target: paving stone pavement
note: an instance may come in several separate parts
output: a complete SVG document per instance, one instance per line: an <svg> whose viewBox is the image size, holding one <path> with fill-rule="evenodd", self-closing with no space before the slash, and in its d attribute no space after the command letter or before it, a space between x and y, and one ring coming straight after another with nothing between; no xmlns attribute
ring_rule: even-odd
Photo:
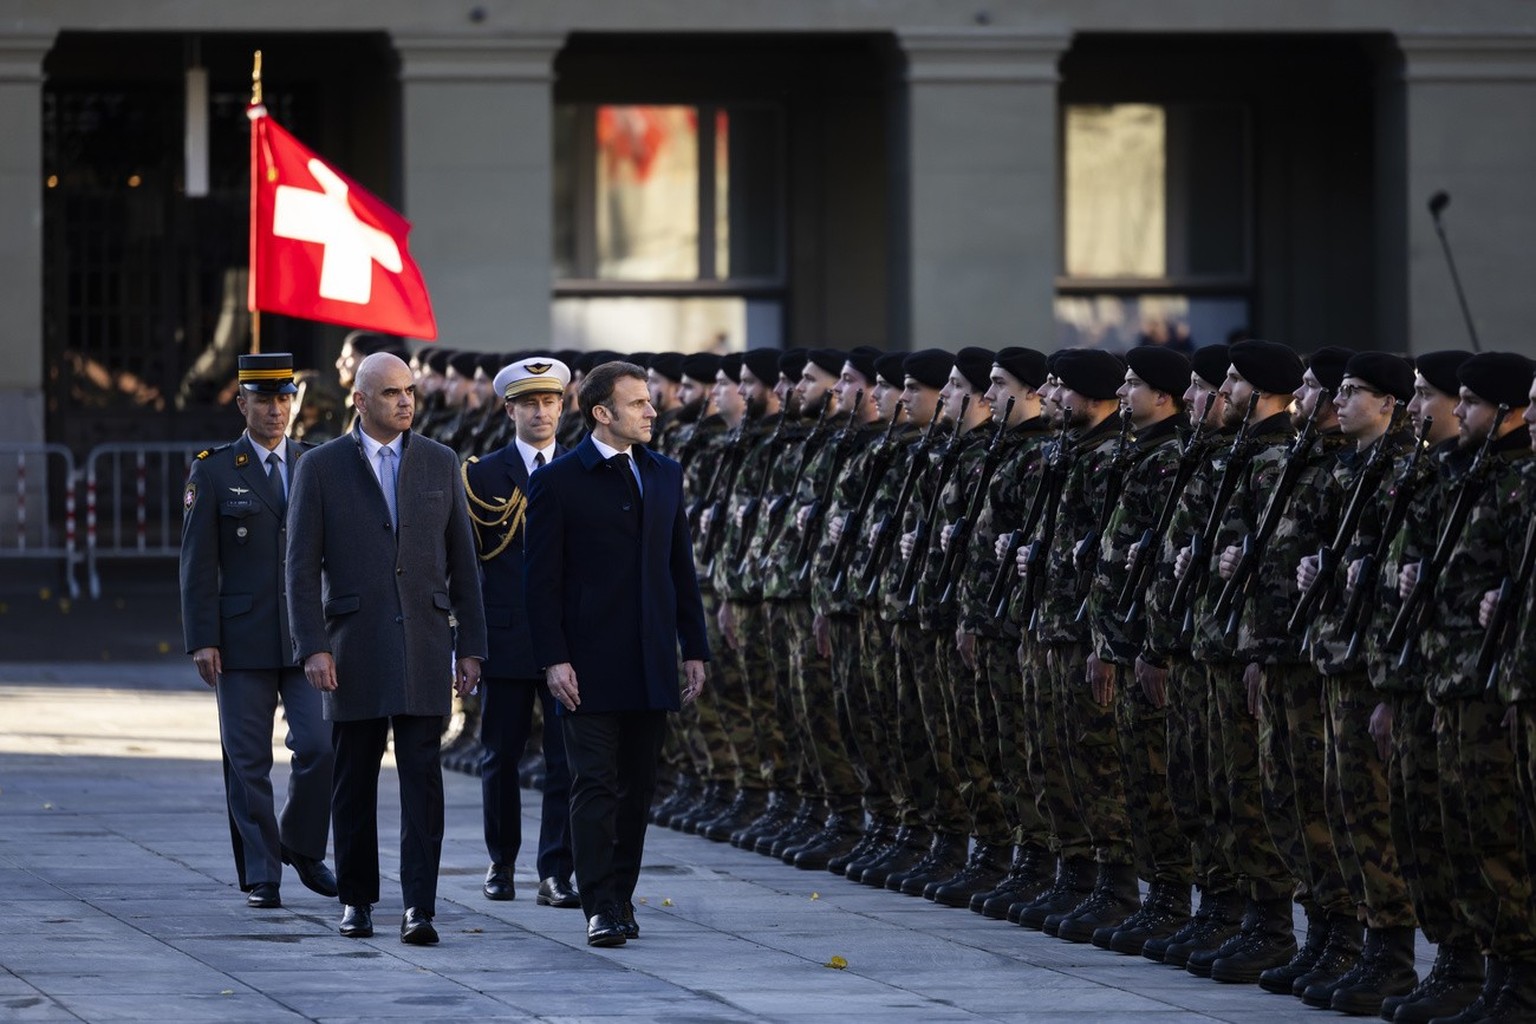
<svg viewBox="0 0 1536 1024"><path fill-rule="evenodd" d="M518 900L491 904L478 893L484 867L478 779L447 773L447 826L438 909L439 947L407 947L396 939L398 854L386 842L399 825L391 781L380 786L385 903L376 909L376 938L350 941L336 934L340 908L285 877L282 910L247 910L235 882L223 809L214 703L187 663L168 665L0 665L0 971L0 1021L336 1022L409 1020L734 1022L979 1021L1149 1022L1228 1021L1261 1024L1320 1019L1320 1012L1251 987L1224 986L1149 962L1070 944L970 913L792 868L764 857L663 829L651 831L639 892L642 939L611 951L588 949L579 911L536 907L531 862L517 865ZM525 835L537 835L536 815L529 813ZM848 961L843 971L826 966L834 955ZM1421 971L1433 952L1420 946Z"/></svg>

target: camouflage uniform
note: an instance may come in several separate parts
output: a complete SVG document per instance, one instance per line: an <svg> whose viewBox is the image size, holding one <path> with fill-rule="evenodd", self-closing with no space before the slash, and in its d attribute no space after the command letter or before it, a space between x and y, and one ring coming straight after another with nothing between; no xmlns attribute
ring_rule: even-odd
<svg viewBox="0 0 1536 1024"><path fill-rule="evenodd" d="M1171 883L1187 891L1194 878L1190 846L1180 833L1170 802L1167 773L1167 708L1154 708L1134 676L1134 663L1145 637L1145 619L1123 622L1118 602L1129 574L1126 565L1131 548L1155 522L1178 467L1179 451L1176 441L1177 417L1171 416L1136 433L1117 506L1110 512L1097 554L1094 581L1086 602L1093 649L1103 663L1112 666L1116 677L1115 710L1131 828L1139 871L1147 879Z"/></svg>
<svg viewBox="0 0 1536 1024"><path fill-rule="evenodd" d="M1475 669L1483 632L1476 619L1483 593L1496 587L1518 562L1522 537L1509 526L1518 522L1525 484L1518 465L1530 456L1528 433L1519 428L1496 443L1491 475L1439 580L1418 643L1433 703L1441 804L1447 855L1454 873L1457 911L1472 927L1485 954L1507 963L1536 964L1536 934L1532 923L1530 874L1520 842L1521 817L1513 751L1501 721L1506 707L1499 694L1488 691ZM1426 535L1414 540L1420 551L1433 549Z"/></svg>
<svg viewBox="0 0 1536 1024"><path fill-rule="evenodd" d="M1090 638L1088 623L1076 619L1093 581L1076 567L1075 554L1079 541L1098 529L1109 463L1116 448L1119 417L1109 417L1075 439L1053 529L1049 535L1036 611L1035 640L1044 653L1045 673L1055 711L1056 741L1071 799L1089 835L1097 861L1102 865L1134 864L1134 857L1115 711L1096 702L1085 677ZM1053 823L1060 829L1061 823L1054 812Z"/></svg>
<svg viewBox="0 0 1536 1024"><path fill-rule="evenodd" d="M1020 632L1016 622L995 615L987 600L1000 565L994 550L999 536L1025 519L1030 486L1038 477L1045 442L1050 436L1044 419L1038 417L1011 427L986 500L971 531L969 550L958 588L960 627L976 637L978 680L975 716L982 736L991 735L983 750L1012 834L1011 844L1026 849L1046 850L1052 848L1051 826L1035 802L1035 791L1030 781L1026 737L1031 722L1026 712L1018 651Z"/></svg>
<svg viewBox="0 0 1536 1024"><path fill-rule="evenodd" d="M1353 902L1365 909L1366 923L1372 928L1414 927L1416 919L1391 832L1387 771L1368 728L1376 702L1363 659L1348 657L1348 638L1337 636L1336 619L1327 608L1316 610L1307 652L1323 676L1327 716L1324 720L1326 809L1336 858ZM1412 439L1390 433L1378 440L1369 452L1349 447L1339 453L1330 466L1320 464L1299 485L1292 503L1293 512L1313 519L1308 525L1323 544L1331 542L1358 480L1375 451L1388 460ZM1348 563L1375 545L1381 510L1378 503L1363 515L1337 572L1346 574ZM1336 910L1319 897L1324 890L1313 863L1312 891L1325 910ZM1303 829L1307 829L1306 802L1297 803ZM1283 530L1298 520L1289 516Z"/></svg>
<svg viewBox="0 0 1536 1024"><path fill-rule="evenodd" d="M1531 820L1536 807L1536 705L1531 681L1536 679L1536 590L1528 582L1523 606L1517 613L1512 636L1514 642L1495 667L1500 698L1514 707L1517 716L1513 740L1520 800L1519 805L1523 813L1523 838L1529 863L1536 854L1536 821ZM1522 465L1525 501L1524 522L1528 525L1536 512L1531 497L1536 487L1536 460L1526 460ZM1524 531L1516 531L1524 541Z"/></svg>

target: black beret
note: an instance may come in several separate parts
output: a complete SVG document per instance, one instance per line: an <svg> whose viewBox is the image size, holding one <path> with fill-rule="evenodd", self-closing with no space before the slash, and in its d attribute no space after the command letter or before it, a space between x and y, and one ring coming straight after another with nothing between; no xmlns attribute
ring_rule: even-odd
<svg viewBox="0 0 1536 1024"><path fill-rule="evenodd" d="M1338 346L1325 346L1314 351L1308 360L1308 368L1321 385L1330 392L1336 394L1346 372L1346 368L1351 358L1356 354L1354 350Z"/></svg>
<svg viewBox="0 0 1536 1024"><path fill-rule="evenodd" d="M1125 357L1131 371L1153 388L1177 397L1183 394L1190 385L1191 364L1189 358L1177 351L1160 346L1147 345L1135 347L1128 350Z"/></svg>
<svg viewBox="0 0 1536 1024"><path fill-rule="evenodd" d="M778 348L758 347L743 353L742 364L761 382L771 388L777 383L779 375L779 360L782 353Z"/></svg>
<svg viewBox="0 0 1536 1024"><path fill-rule="evenodd" d="M1421 374L1431 386L1449 396L1458 396L1460 384L1457 370L1474 354L1467 350L1439 350L1416 356L1414 362L1414 368Z"/></svg>
<svg viewBox="0 0 1536 1024"><path fill-rule="evenodd" d="M453 370L458 375L467 379L472 379L479 361L479 353L467 351L460 351L452 354L448 361L449 368Z"/></svg>
<svg viewBox="0 0 1536 1024"><path fill-rule="evenodd" d="M1056 366L1059 356L1068 349L1058 349L1048 354L1046 357L1047 373L1053 377L1056 373Z"/></svg>
<svg viewBox="0 0 1536 1024"><path fill-rule="evenodd" d="M583 353L574 349L566 349L564 350L558 350L553 353L554 357L568 366L574 369L580 361Z"/></svg>
<svg viewBox="0 0 1536 1024"><path fill-rule="evenodd" d="M1001 349L995 354L994 363L1030 389L1037 389L1043 385L1048 375L1047 364L1048 360L1045 354L1030 348L1013 346Z"/></svg>
<svg viewBox="0 0 1536 1024"><path fill-rule="evenodd" d="M928 348L908 353L903 362L903 374L913 378L923 385L935 389L942 389L947 383L950 372L954 365L954 357L949 353L937 348Z"/></svg>
<svg viewBox="0 0 1536 1024"><path fill-rule="evenodd" d="M1290 394L1300 387L1304 371L1303 363L1297 353L1283 344L1255 339L1234 343L1229 350L1231 364L1244 379L1258 391L1273 395Z"/></svg>
<svg viewBox="0 0 1536 1024"><path fill-rule="evenodd" d="M800 347L796 347L785 350L780 356L778 365L779 373L786 379L792 382L798 382L808 361L807 349Z"/></svg>
<svg viewBox="0 0 1536 1024"><path fill-rule="evenodd" d="M825 371L835 378L840 377L844 363L847 361L847 354L842 350L830 348L818 348L807 350L807 361Z"/></svg>
<svg viewBox="0 0 1536 1024"><path fill-rule="evenodd" d="M996 354L990 350L978 347L969 346L960 349L956 354L954 361L954 369L958 369L961 374L975 391L984 392L990 387L990 376L991 368L996 359Z"/></svg>
<svg viewBox="0 0 1536 1024"><path fill-rule="evenodd" d="M439 374L446 374L450 357L454 354L451 349L432 348L424 355L422 360L430 371Z"/></svg>
<svg viewBox="0 0 1536 1024"><path fill-rule="evenodd" d="M478 370L486 377L493 379L502 367L515 360L515 357L506 353L481 353L477 363Z"/></svg>
<svg viewBox="0 0 1536 1024"><path fill-rule="evenodd" d="M682 371L685 376L702 383L714 383L721 363L721 357L713 353L703 352L698 352L683 356Z"/></svg>
<svg viewBox="0 0 1536 1024"><path fill-rule="evenodd" d="M1222 342L1199 347L1191 358L1191 368L1194 374L1198 376L1206 383L1213 387L1218 388L1223 384L1231 362L1230 347Z"/></svg>
<svg viewBox="0 0 1536 1024"><path fill-rule="evenodd" d="M588 373L596 367L609 362L619 361L623 358L619 353L607 350L594 350L582 354L579 358L577 369L584 373Z"/></svg>
<svg viewBox="0 0 1536 1024"><path fill-rule="evenodd" d="M654 357L654 353L646 351L630 352L623 357L628 362L646 369L650 367L651 361Z"/></svg>
<svg viewBox="0 0 1536 1024"><path fill-rule="evenodd" d="M899 389L904 385L904 364L907 353L899 352L891 352L879 356L875 361L875 372L877 377L882 378L890 385Z"/></svg>
<svg viewBox="0 0 1536 1024"><path fill-rule="evenodd" d="M380 352L392 350L398 343L392 338L382 334L361 330L356 330L349 333L344 340L344 345L349 347L356 356L364 356Z"/></svg>
<svg viewBox="0 0 1536 1024"><path fill-rule="evenodd" d="M740 371L743 364L743 352L732 352L722 357L719 368L731 382L740 384Z"/></svg>
<svg viewBox="0 0 1536 1024"><path fill-rule="evenodd" d="M1521 354L1506 352L1488 352L1474 355L1459 367L1458 376L1461 384L1485 401L1515 408L1523 408L1529 404L1529 393L1533 376L1532 362Z"/></svg>
<svg viewBox="0 0 1536 1024"><path fill-rule="evenodd" d="M1119 356L1101 349L1074 348L1060 351L1054 365L1054 373L1067 388L1086 398L1094 400L1114 400L1124 379L1126 366Z"/></svg>
<svg viewBox="0 0 1536 1024"><path fill-rule="evenodd" d="M1411 362L1404 357L1384 352L1366 351L1355 354L1347 363L1344 376L1357 378L1405 403L1413 398L1414 372Z"/></svg>
<svg viewBox="0 0 1536 1024"><path fill-rule="evenodd" d="M654 371L659 375L669 380L680 383L684 374L684 364L685 358L682 353L670 352L662 352L652 357L648 368Z"/></svg>
<svg viewBox="0 0 1536 1024"><path fill-rule="evenodd" d="M876 361L881 355L881 351L870 346L858 346L849 351L846 356L846 361L851 365L872 385L876 377Z"/></svg>

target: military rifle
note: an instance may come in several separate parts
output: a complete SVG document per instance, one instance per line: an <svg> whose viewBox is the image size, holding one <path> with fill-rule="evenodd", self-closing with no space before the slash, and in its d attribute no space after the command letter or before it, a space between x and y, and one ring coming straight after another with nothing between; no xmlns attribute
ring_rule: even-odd
<svg viewBox="0 0 1536 1024"><path fill-rule="evenodd" d="M832 577L831 594L841 597L846 588L848 567L857 538L862 531L862 526L886 473L894 459L897 449L893 438L900 424L905 403L898 400L885 433L866 463L864 485L857 504L843 522L840 534L827 564Z"/></svg>
<svg viewBox="0 0 1536 1024"><path fill-rule="evenodd" d="M740 528L734 554L735 560L745 561L779 454L776 445L787 419L787 408L779 414L779 421L769 442L769 450L757 493L742 507ZM799 463L790 494L794 493L807 460L807 452L825 421L831 402L827 401L823 405L819 416L812 429L802 441ZM782 510L785 499L777 497L768 506L769 537L762 550L767 551L777 533L781 521L777 517ZM748 567L743 563L741 570L744 575Z"/></svg>
<svg viewBox="0 0 1536 1024"><path fill-rule="evenodd" d="M1001 442L1008 429L1008 423L1016 404L1017 398L1010 395L997 430L985 454L965 511L953 524L938 579L946 583L938 602L940 607L947 607L953 600L968 554L967 550L976 521L986 500L991 481L1001 457Z"/></svg>
<svg viewBox="0 0 1536 1024"><path fill-rule="evenodd" d="M1190 556L1185 573L1176 586L1171 598L1170 609L1173 618L1182 620L1180 635L1187 635L1193 628L1194 597L1210 570L1210 556L1241 475L1255 453L1249 450L1248 439L1258 404L1258 397L1255 392L1250 398L1242 423L1235 436L1204 527L1190 538Z"/></svg>
<svg viewBox="0 0 1536 1024"><path fill-rule="evenodd" d="M747 419L744 412L742 417L730 432L725 442L723 451L703 495L695 499L687 509L687 517L691 527L696 531L704 509L714 506L717 502L721 486L728 471L728 467L744 444L743 437Z"/></svg>
<svg viewBox="0 0 1536 1024"><path fill-rule="evenodd" d="M1267 547L1283 518L1312 448L1318 437L1316 422L1320 409L1331 396L1330 389L1321 388L1311 412L1293 440L1286 457L1280 477L1273 489L1255 531L1242 539L1240 560L1223 589L1212 612L1217 620L1226 617L1224 634L1229 644L1235 638Z"/></svg>
<svg viewBox="0 0 1536 1024"><path fill-rule="evenodd" d="M871 552L859 582L867 600L873 599L881 575L894 550L904 515L920 476L925 468L925 459L936 439L936 431L940 423L944 401L941 396L932 417L920 438L913 447L908 471L892 510L877 523L871 546Z"/></svg>
<svg viewBox="0 0 1536 1024"><path fill-rule="evenodd" d="M1375 498L1388 465L1387 452L1390 446L1390 434L1383 436L1372 450L1355 483L1348 505L1331 542L1319 549L1317 575L1301 596L1287 627L1293 632L1304 630L1303 648L1310 637L1314 609L1326 613L1332 609L1335 600L1338 569L1356 534L1366 509ZM1428 424L1426 419L1416 443L1422 446Z"/></svg>
<svg viewBox="0 0 1536 1024"><path fill-rule="evenodd" d="M1182 448L1174 477L1154 524L1145 529L1137 544L1125 584L1119 597L1118 606L1122 611L1122 621L1128 623L1139 620L1144 610L1144 592L1149 582L1148 578L1157 558L1181 497L1193 475L1203 451L1208 414L1216 393L1208 390L1202 395L1204 399L1195 427Z"/></svg>
<svg viewBox="0 0 1536 1024"><path fill-rule="evenodd" d="M1530 589L1533 572L1536 568L1536 514L1531 514L1529 520L1521 559L1514 576L1506 576L1499 587L1497 601L1480 649L1477 670L1487 674L1486 689L1496 690L1499 677L1498 662L1501 653L1515 637L1508 635L1514 626L1516 615Z"/></svg>
<svg viewBox="0 0 1536 1024"><path fill-rule="evenodd" d="M1125 479L1135 455L1131 434L1132 427L1131 410L1123 405L1120 411L1120 432L1107 471L1104 494L1096 527L1080 540L1073 551L1073 563L1079 592L1085 592L1090 588L1082 583L1095 570L1100 553L1102 539L1120 499ZM1085 622L1089 612L1089 600L1085 593L1074 621Z"/></svg>
<svg viewBox="0 0 1536 1024"><path fill-rule="evenodd" d="M1379 568L1387 559L1391 545L1402 528L1421 482L1420 467L1427 450L1425 439L1433 423L1433 417L1425 416L1421 424L1418 443L1404 469L1395 481L1393 500L1373 550L1362 558L1354 587L1339 622L1339 635L1351 636L1345 658L1352 659L1358 656L1364 633L1361 622L1366 603L1378 581Z"/></svg>
<svg viewBox="0 0 1536 1024"><path fill-rule="evenodd" d="M1509 406L1501 403L1488 433L1467 471L1458 481L1456 497L1431 558L1422 563L1415 583L1399 610L1386 640L1387 649L1400 648L1397 667L1403 670L1411 659L1432 594L1461 537L1484 487L1489 472L1488 467L1499 428L1509 411Z"/></svg>
<svg viewBox="0 0 1536 1024"><path fill-rule="evenodd" d="M745 461L746 449L751 439L744 432L739 434L727 454L725 464L713 483L722 486L714 487L714 500L708 504L709 521L700 550L700 560L706 564L712 560L717 550L724 531L726 511ZM746 420L745 415L738 429L745 426Z"/></svg>
<svg viewBox="0 0 1536 1024"><path fill-rule="evenodd" d="M898 581L897 593L906 595L907 604L915 603L918 583L931 546L934 521L940 516L943 494L958 462L962 450L963 436L960 431L972 400L971 395L963 395L959 413L955 420L955 430L951 435L938 461L936 482L925 513L919 517L914 529L912 550L904 565Z"/></svg>
<svg viewBox="0 0 1536 1024"><path fill-rule="evenodd" d="M797 550L795 564L800 566L796 581L802 585L808 583L813 567L814 555L819 539L826 512L832 501L832 493L844 462L851 452L852 442L864 399L864 393L861 389L856 394L854 405L849 418L830 443L831 459L821 493L806 507L801 542Z"/></svg>
<svg viewBox="0 0 1536 1024"><path fill-rule="evenodd" d="M1017 563L1017 551L1038 534L1048 536L1050 527L1041 530L1042 521L1054 521L1055 511L1065 479L1069 449L1067 433L1073 409L1063 406L1062 419L1051 453L1041 466L1028 513L1020 528L1009 533L1003 543L1003 556L985 602L993 609L995 618L1002 619L1006 616L1013 592L1021 578ZM1044 561L1044 547L1037 541L1026 570L1033 584Z"/></svg>

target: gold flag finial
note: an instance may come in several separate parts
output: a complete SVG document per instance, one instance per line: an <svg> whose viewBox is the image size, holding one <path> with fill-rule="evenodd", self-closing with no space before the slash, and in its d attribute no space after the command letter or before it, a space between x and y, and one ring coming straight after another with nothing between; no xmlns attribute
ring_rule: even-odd
<svg viewBox="0 0 1536 1024"><path fill-rule="evenodd" d="M251 106L261 106L263 102L262 91L262 51L258 49L254 53L252 76L252 83Z"/></svg>

